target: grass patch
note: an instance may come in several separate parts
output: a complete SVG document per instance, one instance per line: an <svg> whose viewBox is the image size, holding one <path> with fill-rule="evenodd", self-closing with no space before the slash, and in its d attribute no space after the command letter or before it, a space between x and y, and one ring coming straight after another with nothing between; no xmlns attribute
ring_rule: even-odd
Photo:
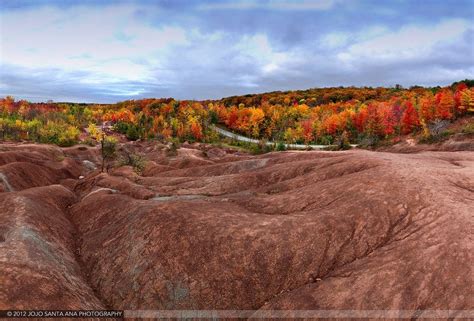
<svg viewBox="0 0 474 321"><path fill-rule="evenodd" d="M442 142L446 140L451 136L455 134L454 132L449 130L444 130L446 131L443 131L437 135L432 135L425 137L420 138L418 141L418 143L427 144L434 144Z"/></svg>
<svg viewBox="0 0 474 321"><path fill-rule="evenodd" d="M462 128L462 133L467 134L474 134L474 123L470 123L466 125Z"/></svg>

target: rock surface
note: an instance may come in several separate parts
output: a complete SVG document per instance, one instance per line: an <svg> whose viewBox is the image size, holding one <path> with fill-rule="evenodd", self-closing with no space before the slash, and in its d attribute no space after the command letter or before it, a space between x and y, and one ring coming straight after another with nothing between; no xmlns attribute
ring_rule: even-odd
<svg viewBox="0 0 474 321"><path fill-rule="evenodd" d="M61 149L49 146L0 145L0 191L0 308L55 308L180 309L313 310L473 310L474 153L470 151L442 152L435 151L406 154L354 150L345 152L284 152L253 156L229 150L189 144L172 155L162 146L142 142L124 146L130 151L143 154L148 163L140 174L126 166L100 174L90 163L100 168L97 150L93 148Z"/></svg>

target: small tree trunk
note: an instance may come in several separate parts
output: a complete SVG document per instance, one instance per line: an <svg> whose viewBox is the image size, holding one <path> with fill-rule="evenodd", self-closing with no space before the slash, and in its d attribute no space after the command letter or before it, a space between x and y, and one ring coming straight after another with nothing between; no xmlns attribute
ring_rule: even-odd
<svg viewBox="0 0 474 321"><path fill-rule="evenodd" d="M104 137L102 137L101 142L101 150L102 162L101 171L104 172L105 161L104 150Z"/></svg>

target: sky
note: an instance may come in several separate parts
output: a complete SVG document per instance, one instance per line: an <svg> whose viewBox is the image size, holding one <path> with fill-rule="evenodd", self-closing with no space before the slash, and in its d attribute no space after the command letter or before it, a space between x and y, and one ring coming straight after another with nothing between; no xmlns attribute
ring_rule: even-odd
<svg viewBox="0 0 474 321"><path fill-rule="evenodd" d="M109 103L131 99L169 97L180 99L215 99L228 96L262 92L336 86L385 86L404 85L442 86L466 78L474 78L474 0L259 0L198 1L186 0L124 1L94 0L0 0L0 96L12 95L17 99Z"/></svg>

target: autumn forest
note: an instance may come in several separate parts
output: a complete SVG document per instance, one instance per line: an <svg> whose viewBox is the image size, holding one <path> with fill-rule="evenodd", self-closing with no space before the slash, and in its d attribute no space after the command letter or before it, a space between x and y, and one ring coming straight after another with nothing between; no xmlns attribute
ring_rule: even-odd
<svg viewBox="0 0 474 321"><path fill-rule="evenodd" d="M416 134L426 137L432 135L432 127L443 121L451 121L474 113L474 89L472 81L466 80L447 87L426 88L415 86L408 89L397 86L390 88L358 88L352 87L326 88L236 96L216 100L196 101L179 101L171 98L131 100L111 104L43 103L33 103L23 100L17 101L9 96L0 100L0 140L23 140L68 146L81 142L90 142L93 138L91 134L93 127L108 124L114 132L122 134L130 140L151 139L184 141L217 142L220 137L209 125L213 124L248 137L266 141L306 144L332 144L342 138L352 143L375 142L381 141L396 142L401 135Z"/></svg>

